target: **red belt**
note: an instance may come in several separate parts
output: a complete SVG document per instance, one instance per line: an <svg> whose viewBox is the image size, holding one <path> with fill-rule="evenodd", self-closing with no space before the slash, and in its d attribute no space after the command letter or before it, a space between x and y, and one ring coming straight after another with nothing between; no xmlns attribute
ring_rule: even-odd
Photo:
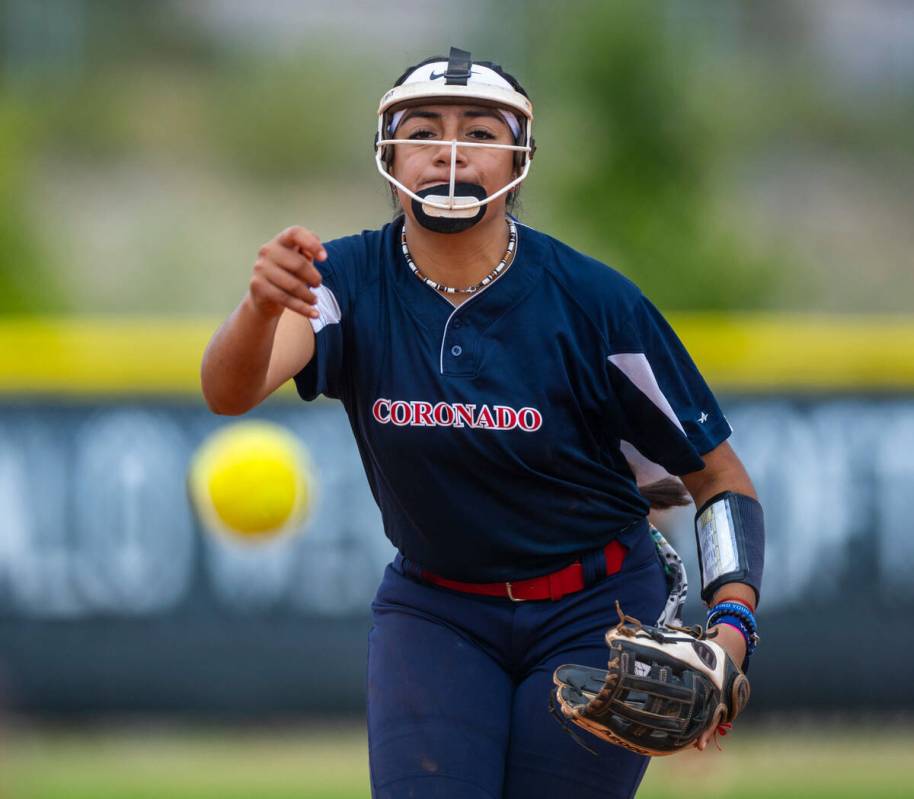
<svg viewBox="0 0 914 799"><path fill-rule="evenodd" d="M484 583L463 582L442 577L424 570L421 573L422 579L433 584L461 592L508 598L517 602L528 600L557 600L564 596L581 590L585 587L583 566L581 562L575 562L558 571L532 578L510 582ZM627 549L624 545L614 539L603 550L607 575L614 574L621 569Z"/></svg>

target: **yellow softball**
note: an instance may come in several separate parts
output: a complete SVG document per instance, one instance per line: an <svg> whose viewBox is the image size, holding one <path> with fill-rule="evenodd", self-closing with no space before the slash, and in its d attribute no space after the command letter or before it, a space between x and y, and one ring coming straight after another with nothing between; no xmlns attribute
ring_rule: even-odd
<svg viewBox="0 0 914 799"><path fill-rule="evenodd" d="M266 538L297 529L308 513L313 493L313 483L310 459L304 446L292 432L278 424L262 421L244 421L226 425L208 437L196 452L190 467L189 480L192 498L198 514L207 528L251 539Z"/></svg>

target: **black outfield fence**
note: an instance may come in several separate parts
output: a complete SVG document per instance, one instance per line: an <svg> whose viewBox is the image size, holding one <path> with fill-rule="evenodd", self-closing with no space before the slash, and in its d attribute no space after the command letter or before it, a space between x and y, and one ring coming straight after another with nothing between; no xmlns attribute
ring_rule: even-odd
<svg viewBox="0 0 914 799"><path fill-rule="evenodd" d="M362 703L369 604L383 568L393 554L367 486L344 412L337 403L271 404L252 416L278 421L295 431L308 447L317 468L317 497L303 533L250 548L201 531L187 500L186 469L193 452L210 430L233 421L217 418L191 402L41 403L9 400L0 406L0 704L16 712L67 714L127 712L252 715L358 710ZM754 710L854 708L914 711L914 687L905 664L914 653L914 534L914 400L899 396L790 398L729 396L722 403L735 431L732 442L753 475L765 507L768 533L767 567L761 613L762 643L751 667ZM687 562L693 586L687 621L704 620L696 595L697 570L689 509L669 513L660 523ZM891 639L893 656L877 666L878 679L860 680L860 674L873 674L873 655Z"/></svg>

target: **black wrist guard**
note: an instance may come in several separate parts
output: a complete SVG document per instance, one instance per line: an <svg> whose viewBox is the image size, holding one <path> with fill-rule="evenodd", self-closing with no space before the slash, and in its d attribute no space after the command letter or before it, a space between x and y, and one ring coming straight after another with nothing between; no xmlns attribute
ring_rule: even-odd
<svg viewBox="0 0 914 799"><path fill-rule="evenodd" d="M717 495L706 502L696 514L695 527L701 575L701 597L707 604L722 585L732 582L746 583L752 587L759 599L764 561L764 523L762 507L756 500L748 496L728 491Z"/></svg>

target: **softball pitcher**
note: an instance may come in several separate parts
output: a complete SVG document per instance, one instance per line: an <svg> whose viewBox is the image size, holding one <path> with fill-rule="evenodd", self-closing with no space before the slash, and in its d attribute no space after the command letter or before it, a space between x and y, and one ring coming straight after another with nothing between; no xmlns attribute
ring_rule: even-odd
<svg viewBox="0 0 914 799"><path fill-rule="evenodd" d="M399 213L383 227L326 243L304 227L287 228L260 249L245 298L211 340L202 365L202 390L213 412L243 414L291 378L305 401L323 394L343 402L385 530L399 553L387 568L372 607L367 684L371 784L376 799L407 797L546 799L633 796L649 758L593 737L583 748L549 712L554 672L563 663L606 666L605 634L619 602L625 613L653 624L662 617L670 594L667 577L646 517L651 505L637 487L632 463L657 475L679 475L698 507L702 595L712 609L717 643L740 665L756 640L753 614L761 579L763 526L752 483L726 440L732 431L711 392L668 323L635 285L616 271L512 217L509 209L534 157L533 105L517 81L497 65L456 49L408 69L381 98L375 147L376 167L390 185Z"/></svg>

